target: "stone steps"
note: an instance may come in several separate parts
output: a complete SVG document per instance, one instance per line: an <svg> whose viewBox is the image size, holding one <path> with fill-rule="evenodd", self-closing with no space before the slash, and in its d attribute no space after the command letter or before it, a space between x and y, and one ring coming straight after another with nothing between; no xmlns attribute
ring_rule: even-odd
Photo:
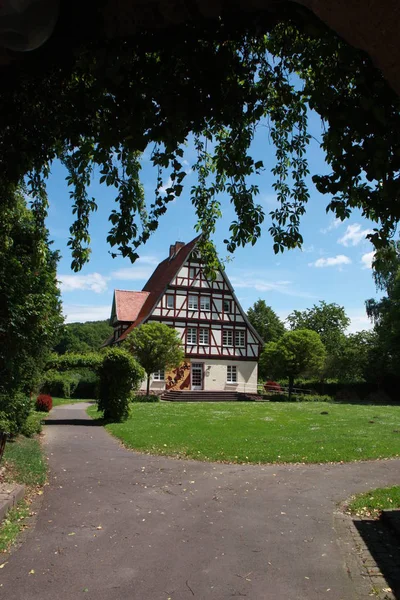
<svg viewBox="0 0 400 600"><path fill-rule="evenodd" d="M255 399L252 394L247 395L241 392L229 391L208 391L201 390L197 391L165 391L160 398L165 401L178 402L230 402L247 399L251 400Z"/></svg>

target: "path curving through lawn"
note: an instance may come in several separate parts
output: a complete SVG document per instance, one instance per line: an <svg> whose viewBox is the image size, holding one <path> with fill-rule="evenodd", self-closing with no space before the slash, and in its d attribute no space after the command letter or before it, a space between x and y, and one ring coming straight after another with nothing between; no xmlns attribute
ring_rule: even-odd
<svg viewBox="0 0 400 600"><path fill-rule="evenodd" d="M346 571L334 526L333 515L336 503L352 494L376 487L399 483L400 460L328 465L257 466L205 463L138 454L127 450L85 414L86 404L54 408L45 429L45 445L50 467L49 482L35 528L28 535L25 543L10 556L0 572L0 596L12 600L77 600L197 600L243 598L254 600L355 600L358 595Z"/></svg>

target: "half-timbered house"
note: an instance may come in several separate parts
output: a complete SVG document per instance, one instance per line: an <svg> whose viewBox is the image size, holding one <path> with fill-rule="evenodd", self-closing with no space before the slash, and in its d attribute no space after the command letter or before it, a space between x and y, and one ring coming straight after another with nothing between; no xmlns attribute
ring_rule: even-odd
<svg viewBox="0 0 400 600"><path fill-rule="evenodd" d="M257 393L257 369L262 340L248 320L223 269L217 271L215 279L207 278L196 250L199 236L189 243L177 242L170 246L169 256L160 263L141 291L115 290L112 308L111 323L114 328L114 333L108 344L122 343L133 329L147 322L158 321L176 329L181 338L185 353L185 362L170 373L160 372L153 374L151 386L153 390L232 391L244 393Z"/></svg>

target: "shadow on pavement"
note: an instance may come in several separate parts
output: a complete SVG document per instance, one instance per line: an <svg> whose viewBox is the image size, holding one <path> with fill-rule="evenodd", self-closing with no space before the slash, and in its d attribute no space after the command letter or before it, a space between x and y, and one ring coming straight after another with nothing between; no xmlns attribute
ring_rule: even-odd
<svg viewBox="0 0 400 600"><path fill-rule="evenodd" d="M98 427L104 425L104 421L100 419L93 420L91 419L47 419L43 422L46 426L51 425L66 425L81 426Z"/></svg>
<svg viewBox="0 0 400 600"><path fill-rule="evenodd" d="M380 520L372 520L364 519L362 520L354 520L354 524L368 549L376 565L366 563L365 565L373 582L376 582L373 586L381 589L385 587L379 572L383 575L392 591L392 594L386 597L400 599L400 540L388 526Z"/></svg>

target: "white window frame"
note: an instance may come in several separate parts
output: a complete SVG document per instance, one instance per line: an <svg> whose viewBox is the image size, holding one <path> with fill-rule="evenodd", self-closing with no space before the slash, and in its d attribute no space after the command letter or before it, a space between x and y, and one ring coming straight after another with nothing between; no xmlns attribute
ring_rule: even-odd
<svg viewBox="0 0 400 600"><path fill-rule="evenodd" d="M235 331L235 347L242 348L244 348L246 344L246 339L245 330L239 329Z"/></svg>
<svg viewBox="0 0 400 600"><path fill-rule="evenodd" d="M200 296L200 310L203 311L210 311L211 303L211 297L209 296Z"/></svg>
<svg viewBox="0 0 400 600"><path fill-rule="evenodd" d="M173 294L166 294L166 298L165 303L166 308L170 309L174 309L175 305L175 301L174 296ZM169 305L169 300L172 299L172 306Z"/></svg>
<svg viewBox="0 0 400 600"><path fill-rule="evenodd" d="M193 327L188 327L187 330L186 337L186 341L188 345L197 345L197 339L198 335L197 332L197 328Z"/></svg>
<svg viewBox="0 0 400 600"><path fill-rule="evenodd" d="M198 295L189 295L188 300L188 309L191 310L198 310L199 303L199 299Z"/></svg>
<svg viewBox="0 0 400 600"><path fill-rule="evenodd" d="M237 376L237 366L235 365L227 365L227 383L235 383L235 385L238 381Z"/></svg>
<svg viewBox="0 0 400 600"><path fill-rule="evenodd" d="M233 329L223 329L222 335L223 345L225 347L233 347ZM228 337L229 339L230 337L230 343L229 341Z"/></svg>
<svg viewBox="0 0 400 600"><path fill-rule="evenodd" d="M153 373L153 381L165 381L165 370L163 369L161 369Z"/></svg>
<svg viewBox="0 0 400 600"><path fill-rule="evenodd" d="M199 330L199 345L209 345L210 341L210 332L209 328L204 327L200 327Z"/></svg>
<svg viewBox="0 0 400 600"><path fill-rule="evenodd" d="M227 299L224 299L223 301L223 305L224 313L230 313L231 311L232 306L231 304L231 300ZM229 304L228 305L228 310L225 306L225 303Z"/></svg>

